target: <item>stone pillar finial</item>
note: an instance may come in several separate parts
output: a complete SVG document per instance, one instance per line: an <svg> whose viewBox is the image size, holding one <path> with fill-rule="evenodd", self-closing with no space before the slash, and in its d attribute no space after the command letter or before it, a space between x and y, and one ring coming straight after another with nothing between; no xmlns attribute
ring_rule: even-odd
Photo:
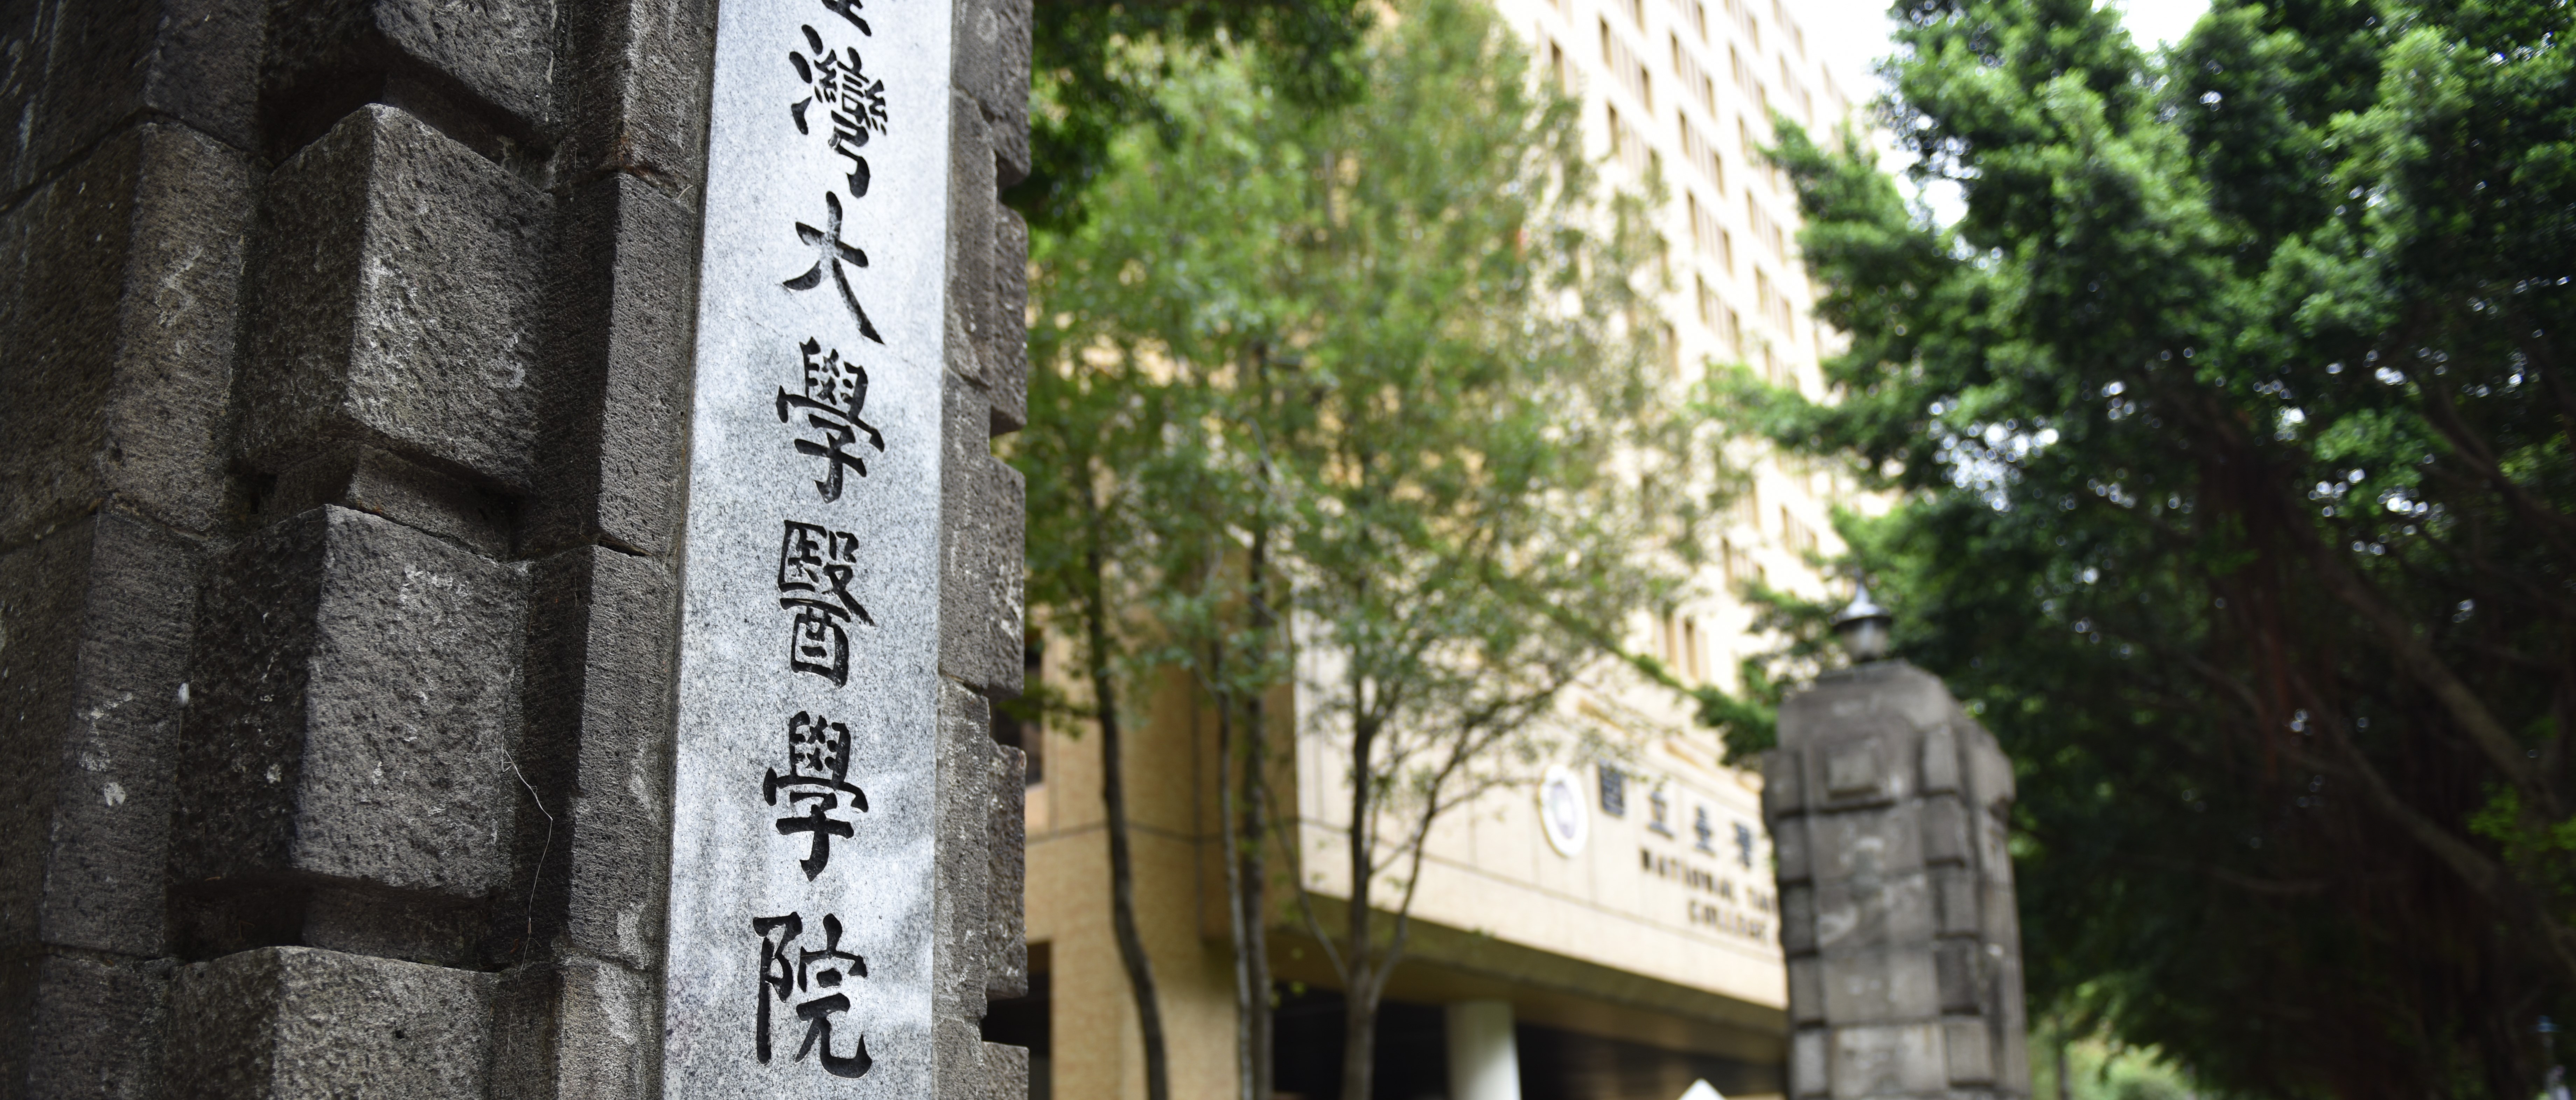
<svg viewBox="0 0 2576 1100"><path fill-rule="evenodd" d="M1892 613L1872 599L1865 583L1859 583L1852 602L1836 615L1832 625L1842 645L1855 663L1864 663L1886 659L1891 650Z"/></svg>

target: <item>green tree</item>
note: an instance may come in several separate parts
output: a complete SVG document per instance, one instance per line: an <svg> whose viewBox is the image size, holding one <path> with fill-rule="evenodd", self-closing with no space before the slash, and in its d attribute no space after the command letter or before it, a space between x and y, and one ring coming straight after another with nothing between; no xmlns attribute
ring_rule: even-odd
<svg viewBox="0 0 2576 1100"><path fill-rule="evenodd" d="M2538 1025L2576 1015L2576 810L2566 750L2576 710L2576 378L2557 350L2576 319L2576 106L2566 5L2528 1L2221 0L2180 47L2148 56L2090 0L1926 0L1902 5L1887 120L1924 179L1955 183L1966 203L1956 227L1936 226L1848 135L1828 150L1785 123L1777 159L1792 171L1808 223L1800 242L1825 293L1817 312L1854 340L1828 368L1840 399L1817 406L1740 381L1719 402L1784 445L1848 457L1904 503L1882 522L1847 521L1854 561L1900 610L1899 645L1969 698L2023 768L2016 843L2033 993L2131 1044L2167 1051L2207 1086L2268 1095L2527 1097L2566 1047ZM1761 700L1715 700L1739 752L1762 743ZM1781 604L1776 621L1813 644L1820 609Z"/></svg>
<svg viewBox="0 0 2576 1100"><path fill-rule="evenodd" d="M1177 124L1159 90L1181 74L1174 68L1203 48L1221 45L1237 48L1261 68L1261 77L1309 109L1345 103L1359 90L1351 53L1368 30L1371 9L1347 0L1041 0L1032 8L1032 174L1007 196L1035 227L1069 228L1085 217L1085 196L1112 161L1112 147L1131 126L1148 123L1170 134Z"/></svg>
<svg viewBox="0 0 2576 1100"><path fill-rule="evenodd" d="M1630 614L1670 592L1701 510L1687 506L1691 448L1658 330L1643 312L1656 252L1637 198L1611 198L1585 162L1573 104L1542 89L1510 35L1481 5L1435 0L1372 36L1355 56L1362 90L1350 104L1318 107L1278 87L1244 51L1187 51L1144 59L1172 77L1158 93L1167 123L1119 138L1079 225L1037 237L1031 428L1015 457L1030 477L1032 602L1084 627L1098 698L1157 670L1185 669L1216 703L1223 737L1245 1096L1267 1097L1269 870L1261 857L1292 825L1270 810L1266 778L1283 745L1259 705L1293 676L1287 626L1322 677L1301 684L1306 736L1331 739L1347 763L1347 819L1339 829L1352 895L1336 914L1312 902L1307 873L1287 868L1309 929L1340 973L1348 1007L1343 1096L1366 1100L1378 998L1404 951L1425 833L1443 812L1514 777L1539 747L1539 721Z"/></svg>

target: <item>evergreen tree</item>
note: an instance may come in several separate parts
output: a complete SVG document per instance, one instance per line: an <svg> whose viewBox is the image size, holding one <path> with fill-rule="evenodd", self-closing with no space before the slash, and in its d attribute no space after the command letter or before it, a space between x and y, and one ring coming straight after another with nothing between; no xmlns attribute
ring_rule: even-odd
<svg viewBox="0 0 2576 1100"><path fill-rule="evenodd" d="M2180 47L2149 56L2090 0L1928 0L1902 5L1888 121L1925 178L1955 182L1966 208L1956 227L1937 227L1848 135L1829 151L1785 123L1777 159L1793 173L1808 223L1800 242L1825 293L1817 314L1853 337L1829 368L1839 399L1816 405L1739 380L1719 403L1786 446L1846 457L1904 503L1882 522L1845 521L1855 562L1900 610L1899 648L1952 682L2019 760L2016 861L2034 995L2183 1061L2205 1086L2265 1096L2533 1096L2576 1014L2576 795L2567 757L2576 708L2576 376L2557 350L2576 319L2576 81L2570 81L2569 6L2532 0L2221 0ZM1739 753L1766 740L1761 699L1709 699ZM1772 664L1815 656L1820 609L1774 601L1799 641Z"/></svg>

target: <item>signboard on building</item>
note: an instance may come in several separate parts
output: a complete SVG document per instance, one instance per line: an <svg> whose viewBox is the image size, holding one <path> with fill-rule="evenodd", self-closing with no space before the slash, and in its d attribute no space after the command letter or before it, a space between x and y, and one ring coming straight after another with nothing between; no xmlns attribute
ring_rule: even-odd
<svg viewBox="0 0 2576 1100"><path fill-rule="evenodd" d="M666 1085L671 1096L913 1096L931 1093L934 726L937 710L944 267L948 243L950 3L936 0L749 0L721 5L714 62L688 492L666 1015Z"/></svg>

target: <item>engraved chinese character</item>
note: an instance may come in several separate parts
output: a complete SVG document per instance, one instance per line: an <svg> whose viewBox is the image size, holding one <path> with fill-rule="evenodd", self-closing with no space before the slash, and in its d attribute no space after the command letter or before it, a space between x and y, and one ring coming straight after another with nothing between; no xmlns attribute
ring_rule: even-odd
<svg viewBox="0 0 2576 1100"><path fill-rule="evenodd" d="M863 34L872 36L872 28L857 12L863 5L862 0L819 0L825 9L841 15Z"/></svg>
<svg viewBox="0 0 2576 1100"><path fill-rule="evenodd" d="M1733 824L1733 841L1738 853L1738 860L1741 866L1748 869L1753 868L1754 862L1755 834L1749 826L1741 822Z"/></svg>
<svg viewBox="0 0 2576 1100"><path fill-rule="evenodd" d="M836 916L827 914L822 921L826 941L821 950L802 949L796 943L804 928L800 915L792 912L782 916L752 918L752 928L762 941L761 949L755 1053L764 1065L772 1061L771 1024L773 1001L784 1005L802 994L825 990L832 991L794 1005L795 1016L807 1023L804 1038L791 1060L799 1061L819 1049L822 1069L836 1077L859 1078L873 1066L863 1032L855 1038L851 1055L836 1055L832 1048L832 1016L850 1011L851 999L840 988L848 977L867 977L866 960L861 956L838 948L843 929Z"/></svg>
<svg viewBox="0 0 2576 1100"><path fill-rule="evenodd" d="M781 608L796 611L791 640L791 669L826 677L836 685L846 685L849 649L844 625L851 619L873 626L874 620L847 587L855 574L857 535L785 520L778 575Z"/></svg>
<svg viewBox="0 0 2576 1100"><path fill-rule="evenodd" d="M828 268L829 275L858 324L861 335L880 344L884 342L853 293L844 265L867 267L868 260L864 252L841 239L843 209L837 194L826 191L823 198L827 209L826 227L819 229L800 221L794 224L799 239L816 250L816 262L807 272L783 282L783 286L796 291L810 290L820 285Z"/></svg>
<svg viewBox="0 0 2576 1100"><path fill-rule="evenodd" d="M797 452L827 459L826 476L814 483L826 502L841 497L845 467L864 477L868 470L862 458L846 449L863 433L878 452L886 450L882 434L858 415L865 407L868 384L868 373L857 362L842 360L837 350L824 353L818 341L808 339L799 346L803 356L803 397L778 388L775 407L781 423L790 423L793 409L805 410L807 423L824 434L820 441L799 438L793 443Z"/></svg>
<svg viewBox="0 0 2576 1100"><path fill-rule="evenodd" d="M819 102L831 125L830 150L852 162L847 178L851 198L866 196L871 178L869 163L861 153L872 135L886 133L887 121L884 80L867 77L856 47L846 47L837 54L826 48L819 33L810 25L801 28L813 56L809 59L805 52L791 51L789 59L810 92L790 109L799 134L814 133L809 113Z"/></svg>
<svg viewBox="0 0 2576 1100"><path fill-rule="evenodd" d="M851 821L830 815L841 807L840 798L846 793L855 812L867 812L868 804L864 790L846 780L850 759L851 736L846 725L801 711L790 720L788 730L789 770L783 775L773 768L768 769L762 786L766 804L777 807L781 791L787 792L790 816L775 820L775 829L783 836L811 833L810 853L799 863L811 881L829 864L831 837L852 838L855 834ZM798 802L810 803L802 814L795 811Z"/></svg>
<svg viewBox="0 0 2576 1100"><path fill-rule="evenodd" d="M1712 843L1715 831L1709 810L1705 806L1695 808L1693 830L1697 840L1694 847L1701 851L1716 854Z"/></svg>

